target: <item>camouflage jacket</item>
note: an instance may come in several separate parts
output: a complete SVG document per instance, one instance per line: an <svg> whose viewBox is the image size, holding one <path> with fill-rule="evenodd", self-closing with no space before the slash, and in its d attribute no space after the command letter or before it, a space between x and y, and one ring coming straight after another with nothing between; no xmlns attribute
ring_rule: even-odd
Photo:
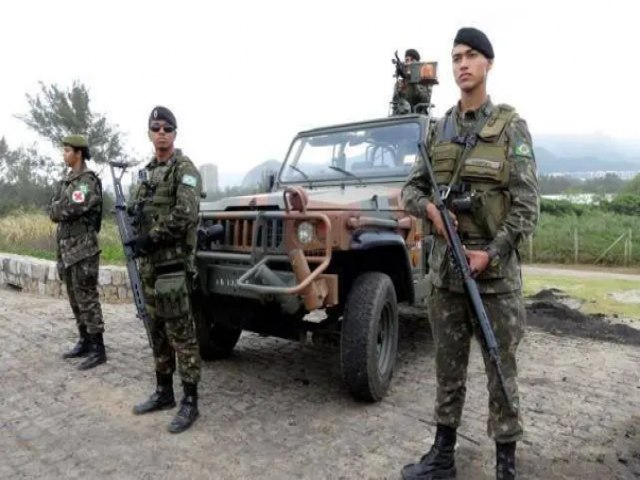
<svg viewBox="0 0 640 480"><path fill-rule="evenodd" d="M98 242L98 234L101 222L103 197L100 179L90 170L85 167L79 172L69 171L59 183L49 209L50 220L58 224L56 237L57 241L57 257L64 267L68 267L86 258L100 253Z"/></svg>
<svg viewBox="0 0 640 480"><path fill-rule="evenodd" d="M400 78L395 84L392 100L393 110L393 115L407 114L412 113L413 106L420 103L430 103L430 94L429 89L427 86L420 84L411 84Z"/></svg>
<svg viewBox="0 0 640 480"><path fill-rule="evenodd" d="M492 149L502 157L503 168L502 185L496 179L496 190L505 200L506 205L494 232L481 238L461 238L468 249L493 249L498 253L497 257L477 279L480 293L499 293L519 290L522 285L518 248L524 238L534 233L539 213L539 196L536 167L531 138L526 123L509 106L494 106L489 100L476 111L466 113L462 116L457 106L449 110L445 116L436 123L429 135L429 160L434 166L434 159L442 149L437 150L443 145L449 146L442 134L448 117L454 121L458 135L475 134L479 142L461 166L460 149L455 161L451 160L451 171L465 171L467 163L472 164L477 173L479 166L494 164L495 160L486 160L480 152ZM416 163L402 191L402 197L406 210L414 216L425 218L432 187L425 172L424 159L420 158ZM451 264L446 239L436 236L429 260L430 276L434 286L462 293L463 285ZM482 138L482 125L491 125L499 109L509 113L505 128L496 138ZM434 168L438 182L447 185L448 181L454 181L452 173L448 178L442 177L442 162ZM489 180L483 179L480 185L486 188Z"/></svg>
<svg viewBox="0 0 640 480"><path fill-rule="evenodd" d="M198 220L200 195L202 191L202 183L200 174L190 159L182 154L177 148L174 154L166 163L159 163L155 158L145 166L138 184L129 204L129 212L135 215L136 210L139 214L134 219L134 225L138 234L148 233L155 242L156 248L144 261L156 265L185 262L189 270L193 270Z"/></svg>

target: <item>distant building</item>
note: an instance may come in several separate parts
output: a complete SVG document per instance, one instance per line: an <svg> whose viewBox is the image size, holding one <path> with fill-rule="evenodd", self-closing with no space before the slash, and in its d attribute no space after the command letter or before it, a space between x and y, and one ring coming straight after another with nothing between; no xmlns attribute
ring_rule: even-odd
<svg viewBox="0 0 640 480"><path fill-rule="evenodd" d="M578 171L556 172L550 172L548 175L552 177L570 177L582 180L588 180L592 179L603 178L610 174L618 176L621 180L630 180L640 173L638 170L619 171L611 170L594 170L592 171Z"/></svg>
<svg viewBox="0 0 640 480"><path fill-rule="evenodd" d="M214 194L219 191L218 182L218 167L214 164L203 164L199 169L202 177L203 185L203 191L209 194Z"/></svg>

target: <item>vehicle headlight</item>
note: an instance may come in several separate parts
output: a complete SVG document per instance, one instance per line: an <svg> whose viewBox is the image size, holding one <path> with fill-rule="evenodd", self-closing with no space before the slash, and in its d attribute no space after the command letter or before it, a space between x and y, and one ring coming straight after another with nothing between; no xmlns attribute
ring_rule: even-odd
<svg viewBox="0 0 640 480"><path fill-rule="evenodd" d="M299 242L304 245L311 243L313 241L315 233L315 228L313 224L305 221L298 225L297 233L297 237Z"/></svg>

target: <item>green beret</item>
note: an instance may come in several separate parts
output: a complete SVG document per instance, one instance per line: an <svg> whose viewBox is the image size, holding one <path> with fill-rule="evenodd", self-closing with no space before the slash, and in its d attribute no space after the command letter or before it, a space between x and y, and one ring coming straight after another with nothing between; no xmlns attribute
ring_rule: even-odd
<svg viewBox="0 0 640 480"><path fill-rule="evenodd" d="M85 147L88 148L89 146L88 141L86 137L82 135L70 135L63 138L61 143L64 145L68 145L72 147L79 148Z"/></svg>

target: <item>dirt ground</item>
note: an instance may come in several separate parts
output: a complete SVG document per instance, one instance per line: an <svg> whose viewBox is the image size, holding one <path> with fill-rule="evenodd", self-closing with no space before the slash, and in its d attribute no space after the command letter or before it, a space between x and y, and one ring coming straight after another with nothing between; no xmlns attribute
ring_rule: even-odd
<svg viewBox="0 0 640 480"><path fill-rule="evenodd" d="M67 302L0 289L0 429L0 478L185 479L265 478L270 479L360 479L397 478L402 465L419 457L427 449L435 429L432 420L435 386L433 348L428 325L422 309L402 309L399 361L389 395L377 405L354 402L341 384L338 349L334 346L306 344L244 334L232 359L205 364L201 386L201 417L192 430L176 436L165 432L173 411L138 417L131 415L131 405L147 396L153 388L151 355L142 328L129 305L104 305L109 363L89 372L80 372L58 355L74 341L74 327ZM640 361L640 334L632 325L618 325L600 317L577 314L563 304L561 292L550 291L530 299L527 335L519 350L520 385L526 432L518 451L519 479L640 479L640 385L638 365ZM478 346L474 344L469 371L467 401L456 455L460 479L493 479L494 446L486 436L487 402L486 379Z"/></svg>

